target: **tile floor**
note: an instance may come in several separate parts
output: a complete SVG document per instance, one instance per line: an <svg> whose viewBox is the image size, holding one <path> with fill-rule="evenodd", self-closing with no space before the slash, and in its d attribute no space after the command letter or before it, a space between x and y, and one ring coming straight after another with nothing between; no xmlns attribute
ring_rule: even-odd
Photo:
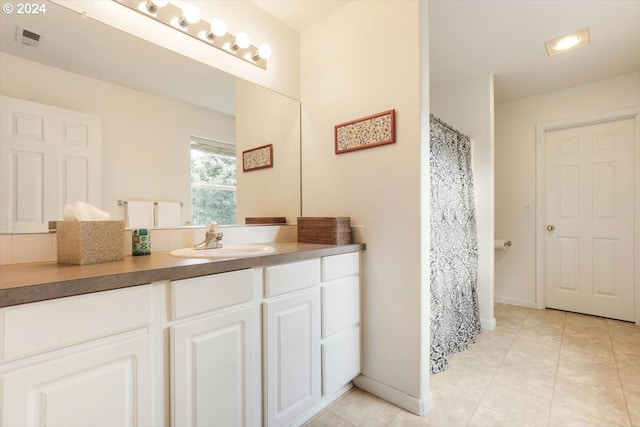
<svg viewBox="0 0 640 427"><path fill-rule="evenodd" d="M497 329L483 331L467 351L449 356L449 370L431 376L431 389L433 396L433 409L424 417L418 417L359 389L354 389L308 422L305 427L452 426L640 426L640 328L630 323L552 310L536 310L499 304L495 308Z"/></svg>

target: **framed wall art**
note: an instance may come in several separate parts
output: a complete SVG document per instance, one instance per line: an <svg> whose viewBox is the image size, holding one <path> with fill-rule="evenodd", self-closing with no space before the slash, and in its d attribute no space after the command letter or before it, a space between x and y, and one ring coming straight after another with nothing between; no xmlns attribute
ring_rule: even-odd
<svg viewBox="0 0 640 427"><path fill-rule="evenodd" d="M388 144L395 143L395 109L357 119L352 121L340 124L335 126L335 153L338 154Z"/></svg>
<svg viewBox="0 0 640 427"><path fill-rule="evenodd" d="M273 167L273 144L270 144L243 151L243 170L244 172Z"/></svg>

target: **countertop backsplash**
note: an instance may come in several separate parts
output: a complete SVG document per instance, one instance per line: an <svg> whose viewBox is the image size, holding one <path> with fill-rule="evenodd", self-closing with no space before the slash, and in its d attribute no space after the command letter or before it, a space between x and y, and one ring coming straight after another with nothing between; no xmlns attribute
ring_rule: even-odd
<svg viewBox="0 0 640 427"><path fill-rule="evenodd" d="M56 254L57 242L55 233L34 233L32 234L6 234L0 235L0 265L31 262L56 260ZM296 225L278 225L244 226L224 226L220 228L224 235L222 244L237 244L279 242L293 242L297 240ZM166 251L195 245L204 239L206 227L193 226L184 228L163 228L151 229L151 252ZM132 230L125 230L124 243L124 251L126 257L132 254Z"/></svg>
<svg viewBox="0 0 640 427"><path fill-rule="evenodd" d="M56 260L56 254L57 242L55 233L35 233L31 234L0 234L0 265ZM224 234L222 244L241 244L297 241L297 228L295 224L287 224L285 225L254 225L222 226L221 230ZM151 252L166 251L192 246L202 241L206 230L206 226L191 226L178 228L161 228L151 229ZM365 234L365 227L361 225L352 225L352 243L366 243ZM130 256L132 252L132 230L125 230L124 243L124 250L125 256Z"/></svg>

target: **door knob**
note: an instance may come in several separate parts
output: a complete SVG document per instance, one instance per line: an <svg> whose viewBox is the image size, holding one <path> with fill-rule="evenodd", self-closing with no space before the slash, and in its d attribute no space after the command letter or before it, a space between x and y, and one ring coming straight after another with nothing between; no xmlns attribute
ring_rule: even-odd
<svg viewBox="0 0 640 427"><path fill-rule="evenodd" d="M545 228L549 231L551 231L555 230L555 226L553 225L549 225Z"/></svg>

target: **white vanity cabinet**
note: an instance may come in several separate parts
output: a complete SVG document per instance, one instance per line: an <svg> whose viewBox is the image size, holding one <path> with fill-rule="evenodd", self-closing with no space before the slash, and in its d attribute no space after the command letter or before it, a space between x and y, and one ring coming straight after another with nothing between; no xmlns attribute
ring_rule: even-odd
<svg viewBox="0 0 640 427"><path fill-rule="evenodd" d="M170 284L171 293L170 308L171 317L178 320L170 323L170 356L172 425L181 427L192 426L251 426L260 424L260 394L258 373L260 337L257 328L258 309L254 301L254 270L241 270L232 272L175 281Z"/></svg>
<svg viewBox="0 0 640 427"><path fill-rule="evenodd" d="M153 424L152 406L152 342L149 327L151 320L151 294L149 285L9 307L0 309L0 426L136 426Z"/></svg>
<svg viewBox="0 0 640 427"><path fill-rule="evenodd" d="M308 419L348 389L351 381L360 371L360 307L359 252L353 252L276 265L263 266L173 281L166 280L138 286L0 308L0 426L259 426L267 427L297 425Z"/></svg>
<svg viewBox="0 0 640 427"><path fill-rule="evenodd" d="M287 426L319 402L321 397L320 345L320 259L303 261L266 268L264 275L265 301L263 305L263 356L264 382L263 386L265 411L264 418L266 426Z"/></svg>

